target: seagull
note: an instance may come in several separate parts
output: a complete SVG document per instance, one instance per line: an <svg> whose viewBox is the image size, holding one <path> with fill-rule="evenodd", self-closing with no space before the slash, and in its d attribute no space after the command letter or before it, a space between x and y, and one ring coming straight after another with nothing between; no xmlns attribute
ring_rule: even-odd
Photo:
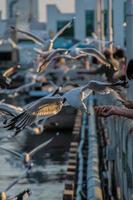
<svg viewBox="0 0 133 200"><path fill-rule="evenodd" d="M48 66L51 63L58 58L63 58L71 60L75 60L79 59L83 57L89 56L93 56L97 58L101 64L103 64L109 67L111 66L111 64L115 64L113 65L116 66L116 62L114 63L114 59L112 60L111 61L106 58L101 52L94 48L81 48L75 47L77 48L64 49L59 50L59 53L58 50L56 50L53 52L51 53L50 51L49 55L46 56L44 60L42 59L43 61L39 66L37 70L39 72L41 72L45 70ZM61 54L56 56L56 55L54 54L58 53ZM64 56L63 54L64 52ZM117 64L118 66L118 63Z"/></svg>
<svg viewBox="0 0 133 200"><path fill-rule="evenodd" d="M21 160L22 160L23 163L26 168L30 170L32 168L33 164L32 160L31 159L34 155L34 154L40 150L45 147L50 143L52 142L55 137L51 137L50 139L43 143L38 146L32 150L28 153L26 152L22 154L19 153L14 151L15 150L8 149L4 147L0 146L0 149L8 152L14 155Z"/></svg>
<svg viewBox="0 0 133 200"><path fill-rule="evenodd" d="M11 116L16 116L16 115L21 113L23 110L23 108L19 107L15 107L17 106L13 105L6 103L0 102L0 112L7 114Z"/></svg>
<svg viewBox="0 0 133 200"><path fill-rule="evenodd" d="M82 54L85 55L86 54L87 55L95 57L99 60L100 63L105 65L109 67L110 67L110 63L106 58L104 55L104 54L101 53L101 52L94 48L79 48L79 51L82 56Z"/></svg>
<svg viewBox="0 0 133 200"><path fill-rule="evenodd" d="M11 81L12 80L8 78L3 76L4 75L0 74L0 88L6 88L10 85Z"/></svg>
<svg viewBox="0 0 133 200"><path fill-rule="evenodd" d="M7 196L7 192L15 185L23 178L26 176L29 171L29 169L26 169L22 175L20 176L7 187L4 191L0 192L0 198L1 200L5 200L8 199Z"/></svg>
<svg viewBox="0 0 133 200"><path fill-rule="evenodd" d="M14 197L13 197L8 200L28 200L30 195L31 195L31 190L29 189L27 189L25 190Z"/></svg>
<svg viewBox="0 0 133 200"><path fill-rule="evenodd" d="M40 119L48 116L52 116L57 114L57 113L61 111L64 101L62 97L43 97L38 100L32 103L26 107L23 112L10 120L9 121L4 127L8 129L9 130L15 129L15 135L21 131L27 126L29 126L36 120L40 120Z"/></svg>
<svg viewBox="0 0 133 200"><path fill-rule="evenodd" d="M66 53L66 49L62 49L58 48L60 49L55 49L51 51L50 52L43 55L43 57L41 54L41 56L37 70L37 72L41 72L45 70L48 66L48 65L58 58L64 57L66 56L67 59L67 56L65 55L62 54ZM70 59L72 59L71 57Z"/></svg>
<svg viewBox="0 0 133 200"><path fill-rule="evenodd" d="M114 83L110 83L97 81L91 80L88 84L73 89L67 92L62 96L57 95L49 97L50 96L40 98L40 99L31 103L26 106L23 112L9 120L4 127L5 129L6 127L8 131L9 130L15 129L15 135L16 135L26 127L31 125L33 122L38 121L45 118L46 117L50 117L59 113L64 105L69 105L84 112L88 113L86 105L84 101L92 92L93 91L97 92L101 94L107 94L111 92L115 86L123 86L123 81L121 81Z"/></svg>
<svg viewBox="0 0 133 200"><path fill-rule="evenodd" d="M77 57L73 57L70 55L65 54L63 55L59 55L55 56L51 54L52 55L47 56L49 57L45 59L38 67L37 72L42 72L51 64L55 61L60 58L63 58L69 60L77 60L75 59L79 58L79 56Z"/></svg>
<svg viewBox="0 0 133 200"><path fill-rule="evenodd" d="M11 26L11 29L16 30L14 31L19 32L25 34L25 35L36 43L42 46L44 51L51 51L49 50L53 49L54 42L66 29L71 27L73 22L74 22L75 18L76 17L72 18L61 30L59 30L53 38L46 41L41 40L41 39L34 35L30 33L17 28L13 26Z"/></svg>
<svg viewBox="0 0 133 200"><path fill-rule="evenodd" d="M16 74L17 70L21 68L21 65L18 64L18 65L11 67L8 69L4 71L3 76L4 77L9 77L15 74Z"/></svg>
<svg viewBox="0 0 133 200"><path fill-rule="evenodd" d="M102 81L91 80L86 85L75 88L65 93L63 96L70 105L75 108L88 113L89 114L87 110L87 107L84 101L89 96L91 95L93 91L100 94L108 94L113 90L114 90L116 86L124 86L122 85L126 83L122 81L119 81L115 83L101 82Z"/></svg>
<svg viewBox="0 0 133 200"><path fill-rule="evenodd" d="M42 86L42 83L38 83L34 81L29 83L28 83L21 86L17 88L11 89L4 89L0 90L0 94L6 94L10 97L14 97L18 96L18 94L26 92L30 90L30 89L39 85Z"/></svg>

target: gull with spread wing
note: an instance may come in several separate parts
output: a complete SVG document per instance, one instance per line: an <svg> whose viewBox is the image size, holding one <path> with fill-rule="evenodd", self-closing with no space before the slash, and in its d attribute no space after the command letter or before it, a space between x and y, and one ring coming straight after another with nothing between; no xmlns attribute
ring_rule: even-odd
<svg viewBox="0 0 133 200"><path fill-rule="evenodd" d="M33 34L23 30L17 28L13 26L10 27L17 32L19 32L26 35L28 38L32 40L36 43L42 46L43 50L45 51L49 51L53 49L54 42L66 29L71 27L73 22L75 18L72 18L63 28L59 30L53 38L45 41L34 35Z"/></svg>
<svg viewBox="0 0 133 200"><path fill-rule="evenodd" d="M4 191L0 192L0 199L3 200L9 199L7 196L7 192L15 185L23 178L26 176L29 171L29 169L26 169L22 175L21 175L7 187Z"/></svg>
<svg viewBox="0 0 133 200"><path fill-rule="evenodd" d="M32 150L28 153L26 152L22 154L19 153L13 150L5 148L5 147L0 146L0 149L8 152L14 155L23 162L24 166L30 170L31 169L33 165L33 161L31 159L34 155L36 153L40 150L45 147L50 143L52 142L55 137L53 137L51 138L45 142L41 144Z"/></svg>
<svg viewBox="0 0 133 200"><path fill-rule="evenodd" d="M15 135L17 134L26 127L31 125L33 122L38 121L45 118L46 117L50 117L60 112L65 102L71 106L77 109L79 109L88 113L86 105L84 101L92 92L93 91L97 92L101 94L107 94L111 92L117 86L123 86L123 81L120 81L115 83L111 83L96 81L91 80L89 83L83 86L78 87L67 92L62 96L43 97L38 100L31 103L26 106L23 112L8 121L4 127L8 129L9 130L15 129Z"/></svg>

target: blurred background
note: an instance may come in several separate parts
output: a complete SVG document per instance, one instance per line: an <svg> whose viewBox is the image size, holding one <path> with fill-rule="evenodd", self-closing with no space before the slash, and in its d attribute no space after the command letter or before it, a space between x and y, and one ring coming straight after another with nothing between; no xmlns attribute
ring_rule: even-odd
<svg viewBox="0 0 133 200"><path fill-rule="evenodd" d="M14 49L14 53L10 54L10 50L11 46L16 45L9 41L8 50L6 46L3 47L1 41L0 50L0 62L6 58L6 61L11 60L18 63L25 64L25 62L30 63L34 61L34 57L33 48L34 44L33 41L29 40L22 34L17 35L11 31L9 27L12 25L35 34L44 40L50 38L61 28L73 17L76 17L75 21L72 27L68 29L55 41L54 48L63 47L67 48L71 47L74 43L78 41L82 41L86 39L90 40L96 37L99 39L113 41L117 47L125 48L127 47L128 54L128 58L131 59L133 47L132 40L132 32L133 20L131 16L132 10L132 5L131 0L69 0L67 1L61 0L0 0L0 38L12 38L18 45L19 50L15 53L16 49ZM2 54L1 49L5 49L6 54ZM27 52L29 56L27 60Z"/></svg>

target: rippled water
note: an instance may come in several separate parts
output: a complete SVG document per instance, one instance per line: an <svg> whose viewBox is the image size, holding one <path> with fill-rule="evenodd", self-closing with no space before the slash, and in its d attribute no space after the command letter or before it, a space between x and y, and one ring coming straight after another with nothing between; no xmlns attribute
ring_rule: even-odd
<svg viewBox="0 0 133 200"><path fill-rule="evenodd" d="M32 192L30 199L35 200L42 200L46 199L55 200L61 200L63 195L64 183L65 176L67 165L69 145L72 135L68 132L60 132L60 135L53 140L48 146L37 153L33 158L35 164L29 176L23 179L16 185L10 190L6 193L10 196L17 194L25 189L30 188ZM13 155L8 153L1 150L0 153L0 191L2 191L24 171L24 168L20 160L17 160ZM29 134L23 133L10 141L1 143L2 146L13 149L19 152L28 152L32 149L45 141L54 135L55 135L55 132L47 132L39 136L34 136ZM2 128L0 131L2 135L7 134Z"/></svg>

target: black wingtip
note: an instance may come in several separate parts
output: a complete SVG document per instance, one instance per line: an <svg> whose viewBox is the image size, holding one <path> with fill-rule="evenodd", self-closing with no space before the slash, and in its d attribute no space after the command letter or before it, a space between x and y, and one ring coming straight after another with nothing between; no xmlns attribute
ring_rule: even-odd
<svg viewBox="0 0 133 200"><path fill-rule="evenodd" d="M14 30L16 29L15 26L10 26L11 29Z"/></svg>

